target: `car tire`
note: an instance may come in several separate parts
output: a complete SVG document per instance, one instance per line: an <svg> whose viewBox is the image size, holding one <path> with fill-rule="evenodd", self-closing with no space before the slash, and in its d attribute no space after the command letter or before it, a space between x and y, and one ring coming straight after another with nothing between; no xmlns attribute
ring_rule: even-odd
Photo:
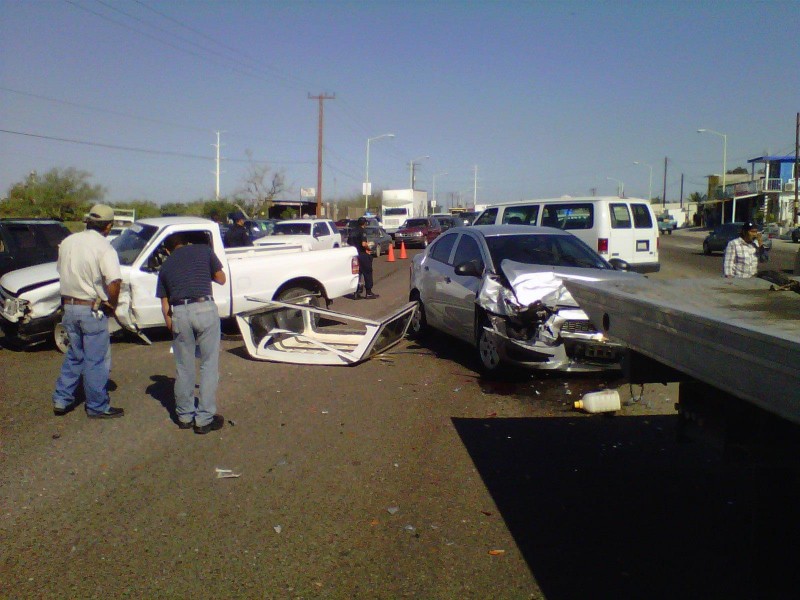
<svg viewBox="0 0 800 600"><path fill-rule="evenodd" d="M306 299L301 303L316 307L320 307L320 298L315 291L303 286L296 286L285 289L278 294L275 299L282 302L291 302L296 299L314 294L313 296ZM296 310L277 314L274 316L275 326L292 331L301 331L303 326L303 311ZM312 329L315 328L319 320L319 315L311 314L311 323Z"/></svg>
<svg viewBox="0 0 800 600"><path fill-rule="evenodd" d="M482 374L488 376L495 376L503 372L504 368L496 343L488 334L485 328L487 326L491 327L487 317L482 317L477 322L477 329L475 333L478 364Z"/></svg>
<svg viewBox="0 0 800 600"><path fill-rule="evenodd" d="M795 232L793 231L791 236L792 240L793 243L797 243L800 242L800 233Z"/></svg>
<svg viewBox="0 0 800 600"><path fill-rule="evenodd" d="M69 338L66 329L60 321L55 324L53 332L53 342L55 347L60 353L65 354L69 347Z"/></svg>
<svg viewBox="0 0 800 600"><path fill-rule="evenodd" d="M711 255L713 253L712 252L708 243L704 241L703 244L703 253L707 255Z"/></svg>
<svg viewBox="0 0 800 600"><path fill-rule="evenodd" d="M420 339L426 336L429 331L425 312L424 305L418 295L412 296L412 301L417 300L418 305L414 315L409 325L408 332L409 337L416 339Z"/></svg>
<svg viewBox="0 0 800 600"><path fill-rule="evenodd" d="M376 257L380 257L381 255L381 246L378 244L376 244L375 249Z"/></svg>

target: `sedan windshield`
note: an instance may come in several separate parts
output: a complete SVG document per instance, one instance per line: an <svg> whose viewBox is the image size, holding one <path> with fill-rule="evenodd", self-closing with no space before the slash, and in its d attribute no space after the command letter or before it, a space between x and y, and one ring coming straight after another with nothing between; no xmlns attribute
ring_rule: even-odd
<svg viewBox="0 0 800 600"><path fill-rule="evenodd" d="M119 256L120 265L124 265L128 266L132 265L143 249L159 229L155 226L138 223L134 223L123 231L120 235L112 240L111 244L115 249Z"/></svg>
<svg viewBox="0 0 800 600"><path fill-rule="evenodd" d="M311 223L277 223L274 227L272 235L311 235Z"/></svg>
<svg viewBox="0 0 800 600"><path fill-rule="evenodd" d="M496 268L506 259L525 264L564 267L584 267L602 269L613 269L608 263L583 242L574 236L560 235L521 234L517 235L503 235L487 237L486 240L492 260Z"/></svg>

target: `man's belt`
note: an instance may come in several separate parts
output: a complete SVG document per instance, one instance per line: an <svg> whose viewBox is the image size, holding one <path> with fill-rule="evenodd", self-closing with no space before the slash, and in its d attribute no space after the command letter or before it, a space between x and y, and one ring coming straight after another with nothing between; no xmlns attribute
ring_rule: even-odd
<svg viewBox="0 0 800 600"><path fill-rule="evenodd" d="M202 296L195 298L187 298L174 300L170 300L170 306L186 305L201 302L211 301L213 297L207 296Z"/></svg>
<svg viewBox="0 0 800 600"><path fill-rule="evenodd" d="M91 300L76 298L68 296L62 296L62 304L67 305L76 305L93 306L96 300Z"/></svg>

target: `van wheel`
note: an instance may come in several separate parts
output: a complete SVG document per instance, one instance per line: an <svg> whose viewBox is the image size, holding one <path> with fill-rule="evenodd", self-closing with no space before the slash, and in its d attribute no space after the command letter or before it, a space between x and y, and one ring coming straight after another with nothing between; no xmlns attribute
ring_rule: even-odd
<svg viewBox="0 0 800 600"><path fill-rule="evenodd" d="M55 324L53 332L53 341L57 350L62 353L66 353L69 347L69 338L66 329L60 321Z"/></svg>

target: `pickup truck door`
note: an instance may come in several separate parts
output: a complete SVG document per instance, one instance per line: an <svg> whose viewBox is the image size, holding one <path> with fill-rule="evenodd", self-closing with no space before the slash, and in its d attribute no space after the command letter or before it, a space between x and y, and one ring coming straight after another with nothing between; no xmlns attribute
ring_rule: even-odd
<svg viewBox="0 0 800 600"><path fill-rule="evenodd" d="M130 302L136 325L141 328L165 325L161 308L161 299L156 297L157 278L161 265L168 256L163 243L168 234L175 233L177 230L170 229L159 241L135 261L131 269L130 278ZM225 285L212 284L212 291L221 317L230 317L230 274L221 241L213 236L208 229L182 231L190 243L206 243L211 245L223 265L227 280ZM215 239L218 243L214 244Z"/></svg>

